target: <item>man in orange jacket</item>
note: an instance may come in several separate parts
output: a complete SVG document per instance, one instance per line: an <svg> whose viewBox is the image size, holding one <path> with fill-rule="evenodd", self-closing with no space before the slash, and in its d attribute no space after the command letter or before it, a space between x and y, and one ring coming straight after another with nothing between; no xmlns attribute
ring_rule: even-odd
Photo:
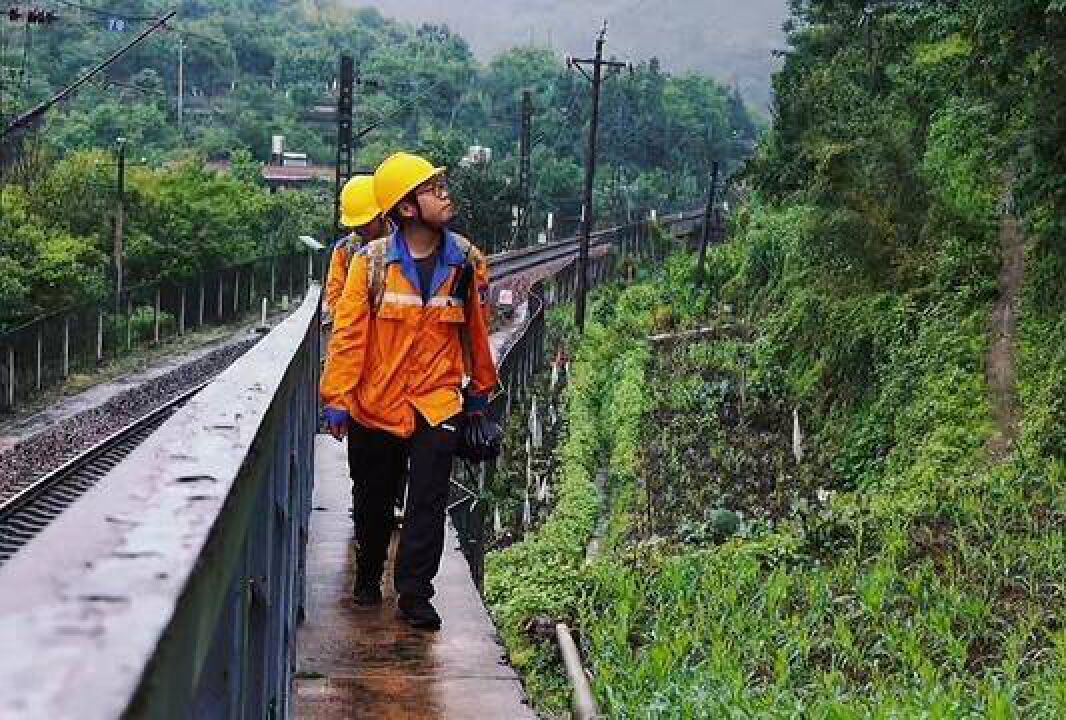
<svg viewBox="0 0 1066 720"><path fill-rule="evenodd" d="M335 326L320 390L330 431L339 439L352 428L359 437L362 497L355 510L358 541L355 596L359 603L380 602L383 565L393 526L391 507L395 479L391 459L397 447L405 449L409 460L407 505L393 572L401 617L414 627L437 630L441 619L430 602L443 548L446 505L461 413L484 413L499 378L490 351L486 299L488 284L487 263L481 252L446 227L456 214L441 169L414 155L399 152L385 160L373 175L378 204L397 226L391 236L371 242L354 256L336 312ZM463 374L471 376L464 404Z"/></svg>

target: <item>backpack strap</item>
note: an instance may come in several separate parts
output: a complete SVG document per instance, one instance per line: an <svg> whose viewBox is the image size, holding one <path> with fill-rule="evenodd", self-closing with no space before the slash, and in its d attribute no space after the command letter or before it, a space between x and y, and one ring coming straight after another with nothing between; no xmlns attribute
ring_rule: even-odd
<svg viewBox="0 0 1066 720"><path fill-rule="evenodd" d="M358 238L353 232L340 240L337 244L337 249L343 250L346 254L346 270L350 268L351 262L355 255L359 251Z"/></svg>
<svg viewBox="0 0 1066 720"><path fill-rule="evenodd" d="M385 262L388 246L388 238L379 238L366 245L363 250L368 258L368 297L372 314L376 314L381 305L385 290L385 277L387 268Z"/></svg>
<svg viewBox="0 0 1066 720"><path fill-rule="evenodd" d="M464 262L457 277L452 286L452 296L465 304L469 291L470 285L474 278L475 270L474 264L471 258L473 247L472 243L464 237L456 233L454 237L458 246L464 257ZM473 362L472 345L467 328L464 323L459 329L460 340L466 375L471 376L473 371Z"/></svg>

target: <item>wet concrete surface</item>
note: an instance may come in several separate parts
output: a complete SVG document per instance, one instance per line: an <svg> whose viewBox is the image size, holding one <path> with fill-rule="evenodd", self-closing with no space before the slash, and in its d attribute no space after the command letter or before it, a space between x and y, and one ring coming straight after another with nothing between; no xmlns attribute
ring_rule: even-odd
<svg viewBox="0 0 1066 720"><path fill-rule="evenodd" d="M493 626L475 588L453 529L449 526L444 557L435 584L437 593L433 601L443 619L443 628L436 634L413 630L397 618L390 566L386 571L383 605L367 608L354 605L351 594L354 577L354 534L349 512L351 499L345 447L328 436L318 436L316 443L316 483L308 551L308 614L298 634L298 672L295 717L319 720L373 719L378 720L534 720L537 716L525 702L519 678L507 662Z"/></svg>

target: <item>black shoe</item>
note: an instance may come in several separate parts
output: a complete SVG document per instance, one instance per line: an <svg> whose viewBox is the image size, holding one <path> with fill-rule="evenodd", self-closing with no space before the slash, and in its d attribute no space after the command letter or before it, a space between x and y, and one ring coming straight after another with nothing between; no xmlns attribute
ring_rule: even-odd
<svg viewBox="0 0 1066 720"><path fill-rule="evenodd" d="M377 605L382 602L382 594L380 582L361 582L357 581L354 587L353 595L355 604L363 606Z"/></svg>
<svg viewBox="0 0 1066 720"><path fill-rule="evenodd" d="M397 604L400 618L409 625L414 628L433 631L439 630L441 626L441 618L428 599L401 595L398 599Z"/></svg>

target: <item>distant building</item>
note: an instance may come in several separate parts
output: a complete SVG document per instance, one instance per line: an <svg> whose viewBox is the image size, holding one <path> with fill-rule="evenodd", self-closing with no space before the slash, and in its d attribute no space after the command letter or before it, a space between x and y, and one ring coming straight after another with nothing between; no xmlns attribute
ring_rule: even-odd
<svg viewBox="0 0 1066 720"><path fill-rule="evenodd" d="M492 148L478 145L468 146L467 154L459 161L460 167L468 167L473 165L490 163L492 159Z"/></svg>

